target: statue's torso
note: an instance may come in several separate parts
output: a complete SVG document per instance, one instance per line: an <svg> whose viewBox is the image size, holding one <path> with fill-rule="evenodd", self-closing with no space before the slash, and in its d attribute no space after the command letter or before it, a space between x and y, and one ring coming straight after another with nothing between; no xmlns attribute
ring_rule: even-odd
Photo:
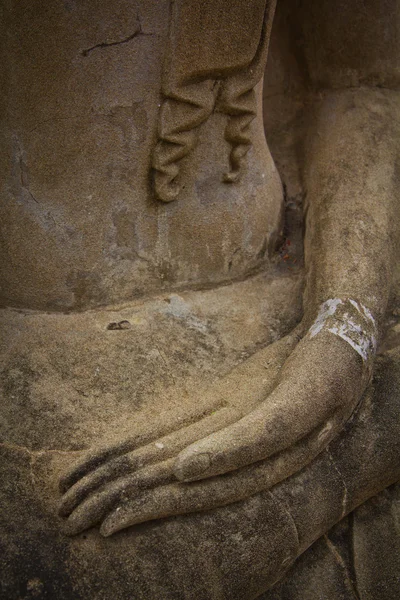
<svg viewBox="0 0 400 600"><path fill-rule="evenodd" d="M196 130L197 144L179 164L179 198L167 205L156 198L152 178L152 155L157 142L166 53L170 39L170 3L150 1L136 6L121 1L111 8L108 2L67 3L40 1L17 3L6 15L8 45L5 52L7 95L4 127L5 151L2 157L3 235L2 302L6 305L55 310L79 309L125 301L158 291L211 285L239 278L266 265L280 229L282 191L278 175L265 143L260 96L258 114L250 126L251 148L246 157L242 177L237 183L223 183L223 175L228 169L229 145L224 138L227 116L215 111Z"/></svg>

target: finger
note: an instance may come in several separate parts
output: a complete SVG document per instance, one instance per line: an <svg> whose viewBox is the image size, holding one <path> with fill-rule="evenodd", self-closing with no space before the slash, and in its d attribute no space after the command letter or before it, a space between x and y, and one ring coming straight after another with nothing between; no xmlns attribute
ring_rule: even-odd
<svg viewBox="0 0 400 600"><path fill-rule="evenodd" d="M110 446L93 449L82 458L60 479L59 486L59 490L63 494L80 479L90 471L99 466L110 458L114 458L132 450L143 442L143 438L138 436L136 437L131 437Z"/></svg>
<svg viewBox="0 0 400 600"><path fill-rule="evenodd" d="M68 516L81 502L98 488L117 478L133 473L136 469L143 468L147 465L174 457L184 448L213 431L220 429L233 422L243 415L236 409L225 408L212 415L177 432L122 456L102 465L94 471L85 476L71 487L64 495L60 503L59 510L60 516Z"/></svg>
<svg viewBox="0 0 400 600"><path fill-rule="evenodd" d="M70 488L72 493L72 487L80 480L84 480L88 474L90 478L90 471L98 471L105 475L99 475L100 479L99 483L102 482L101 478L114 469L118 469L119 461L113 462L123 454L131 453L136 449L144 448L147 449L155 447L148 443L153 441L157 444L157 448L164 446L163 440L153 432L148 432L147 434L128 438L127 440L121 441L111 446L94 449L78 462L73 467L69 472L60 479L59 489L62 494L66 494ZM178 429L172 430L172 432L167 431L166 435L171 436L175 434L179 436L179 431L190 425L186 422L181 422ZM104 468L104 472L99 470L110 458L114 460L110 461L111 469ZM93 478L93 485L96 485L97 478ZM135 468L132 462L130 468ZM122 465L125 462L121 460Z"/></svg>
<svg viewBox="0 0 400 600"><path fill-rule="evenodd" d="M211 480L188 485L176 483L152 490L142 495L138 499L134 499L118 506L104 521L99 532L104 536L108 536L120 530L136 524L165 517L210 509L225 503L233 502L235 497L232 489L230 494L228 487L224 482L219 489ZM216 492L225 493L225 498L216 496Z"/></svg>
<svg viewBox="0 0 400 600"><path fill-rule="evenodd" d="M181 481L192 481L219 475L267 458L293 444L306 435L309 430L321 424L332 415L327 413L308 415L306 419L304 413L296 416L294 408L287 405L280 396L282 390L278 389L269 397L269 402L237 422L210 436L193 444L181 452L176 461L174 471L177 478Z"/></svg>
<svg viewBox="0 0 400 600"><path fill-rule="evenodd" d="M177 459L174 470L179 481L192 481L224 473L266 458L289 447L331 418L335 414L339 407L350 415L359 397L359 385L354 385L358 363L353 354L346 355L347 347L337 343L342 341L334 339L330 341L330 353L322 353L321 348L311 342L312 347L318 351L306 355L305 360L301 358L296 367L296 361L290 357L291 369L287 369L286 376L265 401L257 408L237 422L193 444L180 453ZM336 367L343 361L343 368Z"/></svg>
<svg viewBox="0 0 400 600"><path fill-rule="evenodd" d="M163 435L170 435L179 431L190 424L194 419L204 419L204 412L212 407L216 412L228 404L246 412L261 402L272 389L281 368L287 358L299 340L296 330L287 336L256 353L237 367L220 380L212 384L210 390L205 392L204 396L201 400L201 406L197 411L180 422L176 429L176 422L168 428L164 428ZM160 438L160 432L155 429L140 435L130 437L113 445L93 449L81 459L61 478L59 486L60 492L64 493L86 475L106 462L111 458L116 458ZM243 381L246 381L246 391L243 390ZM203 435L208 435L212 431L208 431Z"/></svg>
<svg viewBox="0 0 400 600"><path fill-rule="evenodd" d="M203 417L205 408L201 407L203 412L195 416L189 415L181 419L177 427L176 420L172 423L164 423L164 427L161 434L159 428L151 427L145 432L119 441L114 444L93 448L77 461L69 471L64 476L60 478L59 487L60 492L63 494L77 482L92 471L106 463L109 459L113 459L146 445L153 441L158 441L160 437L172 434L188 426L193 419Z"/></svg>
<svg viewBox="0 0 400 600"><path fill-rule="evenodd" d="M188 484L176 483L152 490L121 504L113 510L103 523L100 530L102 535L109 536L118 531L131 526L148 521L167 517L213 509L233 503L270 488L299 470L303 466L311 461L320 451L321 435L326 442L333 438L339 424L340 418L329 427L319 428L296 445L272 458L221 476Z"/></svg>
<svg viewBox="0 0 400 600"><path fill-rule="evenodd" d="M111 480L125 476L134 471L137 466L137 462L132 458L130 454L126 454L113 460L105 465L103 465L93 472L85 476L71 487L68 490L63 496L60 502L58 511L59 515L64 517L69 515L76 507L80 503L92 492L98 488Z"/></svg>
<svg viewBox="0 0 400 600"><path fill-rule="evenodd" d="M174 478L172 468L174 460L168 460L112 482L108 485L89 497L72 512L65 525L64 531L68 535L75 535L99 523L105 516L118 502L122 503L133 497L137 496L144 489L155 486L159 486L172 483Z"/></svg>
<svg viewBox="0 0 400 600"><path fill-rule="evenodd" d="M177 427L176 420L168 426L165 422L161 435L159 428L151 428L144 434L129 437L129 438L111 445L92 449L82 458L77 462L73 466L60 480L59 485L59 490L63 494L77 482L92 471L100 467L110 459L117 458L122 455L144 446L149 445L152 441L157 442L162 437L175 434L186 427L191 425L191 421L205 418L206 412L214 414L219 410L218 402L213 402L212 410L205 401L198 404L200 404L195 413L189 414L182 418Z"/></svg>

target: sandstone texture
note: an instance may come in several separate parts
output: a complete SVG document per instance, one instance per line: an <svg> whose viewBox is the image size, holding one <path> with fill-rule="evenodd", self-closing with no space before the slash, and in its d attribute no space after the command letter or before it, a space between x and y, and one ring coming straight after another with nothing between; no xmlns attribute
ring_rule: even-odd
<svg viewBox="0 0 400 600"><path fill-rule="evenodd" d="M398 207L400 134L399 0L338 2L279 0L272 31L266 76L261 82L275 4L271 1L208 0L200 3L162 0L87 0L5 0L1 25L2 71L0 185L0 600L397 600L400 596L400 439L399 422L400 356L400 212ZM356 408L335 439L312 460L269 489L250 494L241 489L241 500L218 508L144 522L104 538L96 527L67 536L65 518L59 516L60 478L91 449L133 437L162 450L159 437L213 415L240 394L248 412L273 389L282 365L273 350L282 338L298 342L315 317L319 303L336 296L358 299L372 310L379 332L378 356L368 386L364 363L346 346L334 383L350 380ZM332 341L305 374L306 384L320 368L330 382ZM300 424L308 419L293 391L289 395ZM320 401L324 382L309 393L307 408ZM183 149L180 156L171 151L171 135ZM349 375L346 356L357 365Z"/></svg>

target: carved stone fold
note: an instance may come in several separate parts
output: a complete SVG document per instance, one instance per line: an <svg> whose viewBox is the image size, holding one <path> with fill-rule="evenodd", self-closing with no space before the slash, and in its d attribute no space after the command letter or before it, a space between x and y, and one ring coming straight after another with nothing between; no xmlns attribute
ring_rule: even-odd
<svg viewBox="0 0 400 600"><path fill-rule="evenodd" d="M178 0L172 4L168 46L165 59L162 88L162 101L159 114L158 139L153 154L154 185L156 197L165 202L176 200L183 186L181 161L190 154L196 143L196 131L215 110L225 114L228 120L225 131L225 139L230 148L228 169L222 180L228 183L237 181L240 176L244 158L252 145L249 127L256 114L255 85L261 80L266 64L270 35L276 0L256 0L250 7L239 0L229 2L222 0L193 3L186 0Z"/></svg>

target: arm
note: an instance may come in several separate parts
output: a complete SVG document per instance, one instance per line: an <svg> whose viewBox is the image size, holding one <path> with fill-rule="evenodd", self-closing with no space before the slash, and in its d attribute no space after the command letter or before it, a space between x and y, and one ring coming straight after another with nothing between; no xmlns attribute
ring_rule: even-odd
<svg viewBox="0 0 400 600"><path fill-rule="evenodd" d="M398 119L397 93L370 89L349 90L330 92L321 102L316 119L307 143L307 166L305 170L305 183L307 194L307 211L305 245L307 280L304 302L306 325L311 324L321 303L330 298L355 298L368 306L378 324L384 315L390 291L396 232L396 171L398 159L398 133L394 124Z"/></svg>
<svg viewBox="0 0 400 600"><path fill-rule="evenodd" d="M265 458L296 443L315 428L330 423L331 431L339 428L350 415L365 389L373 355L373 337L379 329L387 304L391 283L391 267L393 263L396 216L394 209L398 136L392 123L398 119L397 98L390 92L384 93L374 90L350 90L331 94L323 100L307 143L308 151L305 181L307 193L307 215L305 240L307 279L305 294L303 328L304 336L284 366L279 383L271 395L256 410L231 427L193 445L180 455L175 471L180 479L190 480L213 475ZM350 310L347 301L335 324L342 322L344 313L362 329L366 340L372 342L365 358L344 338L333 333L335 316L326 322L316 335L309 331L323 303L332 299L352 299L358 302L362 312ZM373 321L363 317L361 305L371 314ZM201 471L199 454L204 455L203 464L210 464Z"/></svg>

